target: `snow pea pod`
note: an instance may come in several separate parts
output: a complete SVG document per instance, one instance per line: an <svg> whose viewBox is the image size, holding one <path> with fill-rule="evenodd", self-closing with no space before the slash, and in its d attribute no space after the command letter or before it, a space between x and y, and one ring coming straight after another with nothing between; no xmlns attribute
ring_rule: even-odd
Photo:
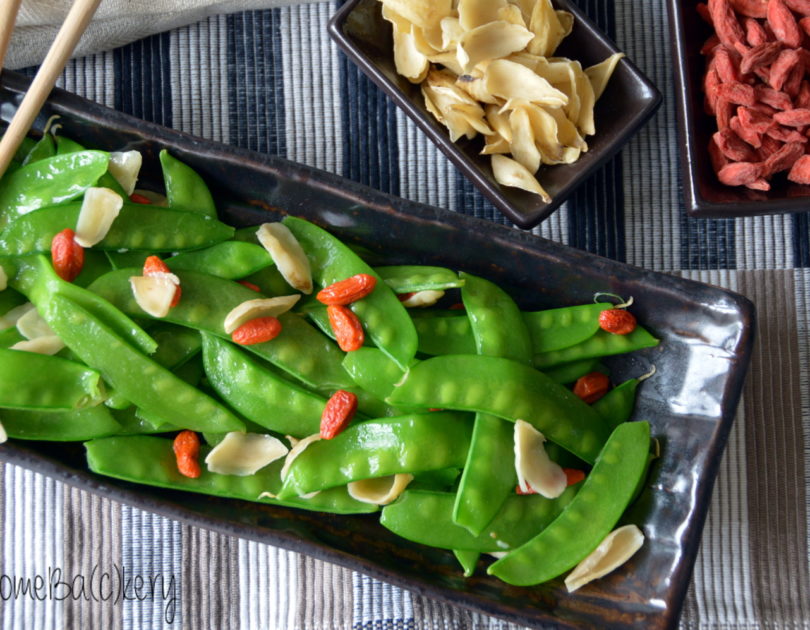
<svg viewBox="0 0 810 630"><path fill-rule="evenodd" d="M558 518L536 536L489 567L487 572L512 585L526 586L541 583L554 578L573 567L594 550L613 528L627 507L646 467L650 444L650 428L647 422L623 423L613 431L591 472L586 478L579 492Z"/></svg>
<svg viewBox="0 0 810 630"><path fill-rule="evenodd" d="M466 315L441 315L433 316L426 314L413 318L413 323L418 335L418 352L433 356L448 354L475 354L477 350L469 319Z"/></svg>
<svg viewBox="0 0 810 630"><path fill-rule="evenodd" d="M287 381L262 366L232 344L207 333L203 333L203 357L205 372L211 385L225 402L247 419L275 432L300 438L319 432L321 416L326 403L325 399Z"/></svg>
<svg viewBox="0 0 810 630"><path fill-rule="evenodd" d="M74 141L64 136L55 136L56 150L56 154L61 155L85 150L85 147Z"/></svg>
<svg viewBox="0 0 810 630"><path fill-rule="evenodd" d="M538 369L542 370L570 362L631 352L644 348L656 346L660 341L641 326L637 326L635 330L627 335L616 335L600 329L593 335L581 343L560 350L535 354L532 362Z"/></svg>
<svg viewBox="0 0 810 630"><path fill-rule="evenodd" d="M164 181L169 207L184 210L212 218L217 218L216 206L209 190L203 179L190 167L172 156L165 149L160 152L159 156L163 172Z"/></svg>
<svg viewBox="0 0 810 630"><path fill-rule="evenodd" d="M547 376L557 383L564 384L574 383L579 378L594 371L599 371L605 373L607 369L603 366L598 358L586 359L563 364L552 368L542 370Z"/></svg>
<svg viewBox="0 0 810 630"><path fill-rule="evenodd" d="M6 289L0 292L0 317L4 316L7 313L14 308L23 304L28 301L26 297L14 289L7 287ZM0 330L4 327L0 324Z"/></svg>
<svg viewBox="0 0 810 630"><path fill-rule="evenodd" d="M72 200L84 193L86 189L94 185L101 176L106 172L109 160L109 154L101 151L84 151L55 156L26 165L0 181L0 227L5 226L8 222L34 210Z"/></svg>
<svg viewBox="0 0 810 630"><path fill-rule="evenodd" d="M116 434L122 427L103 405L90 408L72 411L50 412L4 409L0 410L0 421L9 437L18 439L52 441L81 441Z"/></svg>
<svg viewBox="0 0 810 630"><path fill-rule="evenodd" d="M402 265L400 266L381 266L373 268L381 279L397 293L406 293L427 290L442 290L462 287L464 282L455 271L441 267L413 265Z"/></svg>
<svg viewBox="0 0 810 630"><path fill-rule="evenodd" d="M11 281L16 290L22 293L40 309L44 308L54 295L64 295L91 313L119 336L125 339L146 354L154 353L157 343L138 325L118 309L92 291L80 287L72 283L66 282L57 276L48 260L43 255L17 259L15 273Z"/></svg>
<svg viewBox="0 0 810 630"><path fill-rule="evenodd" d="M183 211L125 202L119 214L112 224L105 238L95 245L93 249L106 250L178 251L200 248L224 241L232 236L233 228L216 220ZM81 209L81 202L48 207L20 217L7 226L0 234L0 255L13 256L50 252L52 238L62 230L76 225Z"/></svg>
<svg viewBox="0 0 810 630"><path fill-rule="evenodd" d="M264 248L253 244L235 241L224 241L201 250L181 253L166 260L166 263L171 270L190 270L232 280L241 279L273 264L272 259Z"/></svg>
<svg viewBox="0 0 810 630"><path fill-rule="evenodd" d="M404 373L396 363L380 350L376 348L365 347L346 354L342 364L345 369L357 385L380 399L386 399L391 393L395 384L403 378Z"/></svg>
<svg viewBox="0 0 810 630"><path fill-rule="evenodd" d="M557 517L576 495L581 483L566 489L559 498L551 500L539 495L522 496L512 495L505 501L500 511L484 531L476 536L453 521L452 514L455 497L453 493L409 489L395 502L383 508L380 521L382 525L399 536L417 543L439 548L483 552L503 551L518 547L528 541Z"/></svg>
<svg viewBox="0 0 810 630"><path fill-rule="evenodd" d="M172 449L172 440L153 436L127 436L96 439L85 443L89 467L93 472L128 481L154 486L275 505L342 514L369 513L377 510L376 506L356 501L349 496L345 488L336 488L320 493L309 499L295 498L285 501L258 498L262 492L276 493L281 485L280 472L283 460L278 460L254 474L246 476L225 475L209 472L203 463L200 477L195 479L183 476L178 472L176 459ZM200 451L200 462L204 460L211 448L203 444Z"/></svg>
<svg viewBox="0 0 810 630"><path fill-rule="evenodd" d="M452 550L455 556L462 568L464 577L469 577L473 575L478 561L480 557L480 552L464 550Z"/></svg>
<svg viewBox="0 0 810 630"><path fill-rule="evenodd" d="M12 327L0 332L0 348L9 348L19 342L26 339L21 335L16 327Z"/></svg>
<svg viewBox="0 0 810 630"><path fill-rule="evenodd" d="M595 459L608 436L608 429L593 409L567 389L531 367L504 358L470 355L451 355L430 358L413 366L402 383L395 388L387 402L394 405L405 404L423 405L429 407L475 411L486 413L513 421L522 419L532 424L548 438L591 464Z"/></svg>
<svg viewBox="0 0 810 630"><path fill-rule="evenodd" d="M533 349L536 354L558 350L580 343L592 336L599 330L599 315L602 311L612 308L612 304L603 303L589 304L524 313L523 317L530 334Z"/></svg>
<svg viewBox="0 0 810 630"><path fill-rule="evenodd" d="M435 412L366 421L352 425L332 439L313 442L295 459L289 469L278 497L284 499L347 484L352 481L385 476L400 473L409 473L463 466L469 445L472 426L467 414L447 412Z"/></svg>
<svg viewBox="0 0 810 630"><path fill-rule="evenodd" d="M68 298L58 294L53 296L40 314L72 351L88 365L98 370L107 382L121 394L145 411L153 413L171 423L194 430L205 431L233 431L244 430L244 424L222 405L180 379L171 372L153 361L128 344L89 312Z"/></svg>
<svg viewBox="0 0 810 630"><path fill-rule="evenodd" d="M388 355L404 370L414 357L417 349L417 335L410 317L392 290L383 282L379 282L372 293L350 306L364 325L367 334L376 346ZM375 271L338 239L319 227L304 220L289 216L284 219L284 223L295 235L312 263L313 278L320 286L324 287L361 273L375 275Z"/></svg>
<svg viewBox="0 0 810 630"><path fill-rule="evenodd" d="M352 381L341 365L343 354L333 342L322 335L297 314L285 313L279 317L283 328L282 333L272 341L246 346L246 349L275 365L310 387L331 395L337 389L352 386ZM170 310L164 320L229 339L223 328L224 319L232 309L243 302L261 297L256 292L235 282L189 271L178 271L183 294L179 304ZM129 283L129 276L141 274L138 269L121 269L106 274L91 285L90 289L131 316L147 316L135 302Z"/></svg>
<svg viewBox="0 0 810 630"><path fill-rule="evenodd" d="M97 405L104 399L104 389L99 372L84 365L58 357L0 348L0 407L47 410L73 410Z"/></svg>
<svg viewBox="0 0 810 630"><path fill-rule="evenodd" d="M635 403L637 388L640 382L638 378L634 378L626 381L615 387L592 405L593 409L605 420L610 428L614 429L620 424L629 420L632 414Z"/></svg>
<svg viewBox="0 0 810 630"><path fill-rule="evenodd" d="M52 157L57 154L56 146L53 138L50 133L46 132L34 145L25 157L22 163L23 166L48 158Z"/></svg>

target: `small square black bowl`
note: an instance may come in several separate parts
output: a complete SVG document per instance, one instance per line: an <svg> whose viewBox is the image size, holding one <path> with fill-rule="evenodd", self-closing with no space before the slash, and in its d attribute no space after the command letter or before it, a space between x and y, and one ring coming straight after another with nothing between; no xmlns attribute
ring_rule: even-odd
<svg viewBox="0 0 810 630"><path fill-rule="evenodd" d="M349 0L338 10L329 23L329 34L352 61L401 108L506 217L521 228L530 228L547 218L556 209L598 168L619 151L656 110L661 103L661 94L627 57L619 63L604 93L595 106L596 135L586 138L590 150L572 165L542 166L537 178L552 198L551 203L544 203L539 196L519 189L502 186L495 181L490 165L490 158L479 154L484 144L481 135L472 140L461 139L455 143L451 141L447 129L427 111L419 86L398 75L394 64L391 25L382 19L381 4L378 0ZM619 50L573 3L566 0L554 0L555 7L571 12L575 18L573 30L555 54L578 60L585 67L598 63Z"/></svg>
<svg viewBox="0 0 810 630"><path fill-rule="evenodd" d="M714 118L705 112L702 84L707 59L699 52L712 30L697 12L698 0L669 0L668 5L675 70L680 152L686 212L691 216L705 218L728 218L807 211L810 207L810 187L793 184L787 180L784 174L777 174L771 181L772 190L766 192L750 190L744 187L731 187L720 183L712 167L707 148L712 135L717 129Z"/></svg>

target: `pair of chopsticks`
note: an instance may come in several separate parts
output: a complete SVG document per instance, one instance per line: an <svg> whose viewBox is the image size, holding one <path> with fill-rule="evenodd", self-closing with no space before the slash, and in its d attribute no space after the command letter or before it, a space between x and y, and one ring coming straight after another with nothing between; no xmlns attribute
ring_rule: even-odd
<svg viewBox="0 0 810 630"><path fill-rule="evenodd" d="M87 27L101 0L75 0L50 49L0 142L0 178L4 174L15 153L34 121L53 88L79 40ZM21 0L0 0L0 69L2 69L4 59L11 37Z"/></svg>

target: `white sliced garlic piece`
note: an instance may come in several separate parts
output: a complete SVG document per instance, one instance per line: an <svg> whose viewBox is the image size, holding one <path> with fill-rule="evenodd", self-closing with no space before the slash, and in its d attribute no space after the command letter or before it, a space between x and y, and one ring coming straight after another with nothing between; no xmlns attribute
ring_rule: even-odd
<svg viewBox="0 0 810 630"><path fill-rule="evenodd" d="M296 458L308 447L313 443L322 439L320 434L317 433L298 440L292 448L288 452L283 466L280 473L281 480L284 481L290 467Z"/></svg>
<svg viewBox="0 0 810 630"><path fill-rule="evenodd" d="M142 164L142 156L139 151L132 150L124 152L111 152L108 169L124 190L129 197L134 191Z"/></svg>
<svg viewBox="0 0 810 630"><path fill-rule="evenodd" d="M543 445L546 440L543 434L530 424L522 420L516 420L514 430L514 440L515 468L520 489L524 492L534 491L547 498L552 499L561 495L567 486L567 476L561 467L549 458Z"/></svg>
<svg viewBox="0 0 810 630"><path fill-rule="evenodd" d="M294 295L282 296L271 298L264 298L249 300L242 303L233 308L227 315L223 325L226 333L230 334L246 322L261 317L275 317L290 310L296 304L300 298L300 294L294 294Z"/></svg>
<svg viewBox="0 0 810 630"><path fill-rule="evenodd" d="M279 222L262 224L257 231L257 237L262 246L267 250L282 276L289 285L307 295L311 294L313 290L313 285L309 260L300 244L287 226Z"/></svg>
<svg viewBox="0 0 810 630"><path fill-rule="evenodd" d="M123 198L109 188L88 188L85 192L76 227L74 241L82 247L91 247L105 238L113 222L118 215L123 205Z"/></svg>
<svg viewBox="0 0 810 630"><path fill-rule="evenodd" d="M148 314L157 318L165 317L169 312L177 287L175 283L168 276L168 274L146 276L134 276L129 278L134 298L141 309Z"/></svg>
<svg viewBox="0 0 810 630"><path fill-rule="evenodd" d="M10 349L23 351L46 355L54 355L63 349L65 345L61 338L55 335L49 335L47 336L42 336L29 340L20 341L10 347Z"/></svg>
<svg viewBox="0 0 810 630"><path fill-rule="evenodd" d="M0 264L0 291L4 291L8 285L8 277L6 272L4 268Z"/></svg>
<svg viewBox="0 0 810 630"><path fill-rule="evenodd" d="M542 187L534 176L522 165L514 160L503 155L495 154L491 156L493 174L497 182L503 185L515 187L540 195L542 199L545 203L549 203L552 199Z"/></svg>
<svg viewBox="0 0 810 630"><path fill-rule="evenodd" d="M228 433L223 440L216 445L205 458L205 462L210 472L228 475L246 476L251 475L273 462L285 456L288 452L287 447L278 439L270 435L234 431Z"/></svg>
<svg viewBox="0 0 810 630"><path fill-rule="evenodd" d="M444 296L445 292L442 290L423 290L415 292L406 299L401 302L407 308L418 308L431 306Z"/></svg>
<svg viewBox="0 0 810 630"><path fill-rule="evenodd" d="M360 480L349 483L347 487L349 495L357 501L377 505L387 505L396 499L413 479L413 475L401 473L383 477Z"/></svg>
<svg viewBox="0 0 810 630"><path fill-rule="evenodd" d="M35 308L31 302L27 302L11 309L0 318L0 330L4 330L16 326L17 321L24 315Z"/></svg>
<svg viewBox="0 0 810 630"><path fill-rule="evenodd" d="M17 320L16 325L17 331L28 340L32 340L41 337L52 336L57 335L42 317L36 309L30 309Z"/></svg>
<svg viewBox="0 0 810 630"><path fill-rule="evenodd" d="M593 552L580 562L564 580L568 592L572 592L591 581L606 575L626 562L640 549L644 541L644 535L636 525L629 524L619 528L610 533Z"/></svg>

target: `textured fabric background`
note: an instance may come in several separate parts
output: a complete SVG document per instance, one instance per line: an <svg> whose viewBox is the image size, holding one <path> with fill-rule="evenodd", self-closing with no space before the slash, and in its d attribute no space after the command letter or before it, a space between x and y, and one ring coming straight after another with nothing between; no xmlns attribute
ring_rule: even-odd
<svg viewBox="0 0 810 630"><path fill-rule="evenodd" d="M798 630L810 628L809 514L810 488L810 401L808 397L810 314L810 245L807 214L715 221L688 219L682 208L667 19L664 0L580 0L581 4L658 85L666 99L661 111L628 147L535 232L598 254L730 288L751 297L758 306L757 344L744 396L721 468L682 620L685 630ZM317 166L398 195L502 222L502 218L406 119L339 54L326 38L325 24L336 5L323 3L216 17L109 52L72 62L62 77L61 86L128 113L196 134ZM400 629L485 629L507 627L501 622L442 605L354 573L285 551L200 530L78 491L20 468L0 465L0 518L4 522L0 575L32 576L59 569L66 576L111 572L111 579L160 574L155 597L141 601L33 601L25 596L0 602L2 628L139 628Z"/></svg>

